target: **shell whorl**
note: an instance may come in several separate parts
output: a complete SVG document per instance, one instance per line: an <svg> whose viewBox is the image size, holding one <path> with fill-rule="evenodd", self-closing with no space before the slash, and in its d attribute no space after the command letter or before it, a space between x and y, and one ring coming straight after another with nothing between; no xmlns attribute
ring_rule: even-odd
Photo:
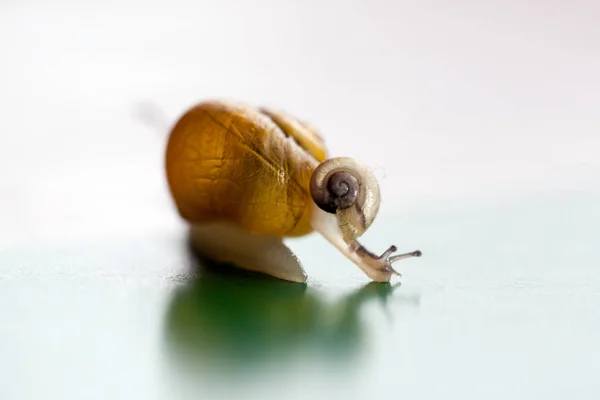
<svg viewBox="0 0 600 400"><path fill-rule="evenodd" d="M379 209L380 197L379 186L372 172L352 158L341 157L327 159L318 166L313 173L310 183L310 190L313 200L317 206L326 212L336 214L339 226L342 231L345 241L348 242L362 235L368 228L375 218Z"/></svg>

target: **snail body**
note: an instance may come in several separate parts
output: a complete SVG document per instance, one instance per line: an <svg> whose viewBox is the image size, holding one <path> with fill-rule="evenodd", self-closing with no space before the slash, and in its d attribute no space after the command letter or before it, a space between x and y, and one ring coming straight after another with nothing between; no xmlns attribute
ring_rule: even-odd
<svg viewBox="0 0 600 400"><path fill-rule="evenodd" d="M314 128L285 113L228 101L208 101L199 104L185 112L173 127L169 136L166 153L166 174L173 200L181 216L190 223L192 244L210 258L223 262L231 262L242 268L259 271L291 281L306 281L306 275L299 261L283 243L282 238L303 236L317 230L376 281L388 281L394 272L388 259L391 251L378 258L355 241L372 224L379 207L379 188L370 171L351 158L329 158L323 139Z"/></svg>

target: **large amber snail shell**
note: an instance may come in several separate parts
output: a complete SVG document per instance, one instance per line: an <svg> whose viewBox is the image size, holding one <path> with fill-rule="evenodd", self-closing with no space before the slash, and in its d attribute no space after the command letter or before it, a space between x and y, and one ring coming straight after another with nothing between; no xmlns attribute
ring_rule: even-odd
<svg viewBox="0 0 600 400"><path fill-rule="evenodd" d="M371 226L379 207L379 186L369 170L350 158L328 158L323 138L311 126L285 113L228 101L206 101L188 110L175 124L169 137L166 154L167 180L176 206L181 216L191 224L192 243L203 253L217 261L234 263L240 267L295 281L306 281L306 275L296 257L282 242L282 238L302 236L316 229L374 280L387 281L395 271L391 267L392 262L407 255L391 256L394 246L379 257L369 252L355 240Z"/></svg>

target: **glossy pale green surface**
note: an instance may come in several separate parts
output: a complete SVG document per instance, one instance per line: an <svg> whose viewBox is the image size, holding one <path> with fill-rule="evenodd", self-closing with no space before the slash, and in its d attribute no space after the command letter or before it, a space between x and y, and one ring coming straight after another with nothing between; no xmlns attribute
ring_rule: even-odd
<svg viewBox="0 0 600 400"><path fill-rule="evenodd" d="M594 246L599 236L600 211L597 199L576 195L546 199L538 198L508 207L424 217L416 216L403 222L381 221L369 242L387 243L393 235L408 248L418 244L425 257L402 264L404 275L402 286L368 284L362 275L317 236L293 243L312 279L307 286L240 274L209 272L187 253L184 237L178 233L49 248L6 252L0 257L0 312L4 321L0 329L1 371L0 399L36 398L61 399L96 398L213 398L220 394L245 398L276 396L281 398L378 397L437 398L455 392L463 398L596 398L600 390L597 372L600 368L600 260Z"/></svg>

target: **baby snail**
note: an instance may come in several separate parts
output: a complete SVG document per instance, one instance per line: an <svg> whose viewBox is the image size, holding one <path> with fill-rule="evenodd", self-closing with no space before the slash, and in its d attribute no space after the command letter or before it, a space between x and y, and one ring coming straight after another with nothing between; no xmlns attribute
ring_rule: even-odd
<svg viewBox="0 0 600 400"><path fill-rule="evenodd" d="M169 188L180 215L190 223L190 242L195 250L214 261L233 264L244 269L260 272L290 281L305 282L307 275L296 257L283 242L283 238L300 237L316 230L374 281L387 282L395 272L392 263L404 258L421 256L420 251L394 255L396 247L392 246L379 256L366 249L356 240L370 227L380 206L380 187L371 171L353 159L344 157L329 158L322 137L310 125L283 112L227 101L205 101L186 111L171 129L166 150L166 171Z"/></svg>

